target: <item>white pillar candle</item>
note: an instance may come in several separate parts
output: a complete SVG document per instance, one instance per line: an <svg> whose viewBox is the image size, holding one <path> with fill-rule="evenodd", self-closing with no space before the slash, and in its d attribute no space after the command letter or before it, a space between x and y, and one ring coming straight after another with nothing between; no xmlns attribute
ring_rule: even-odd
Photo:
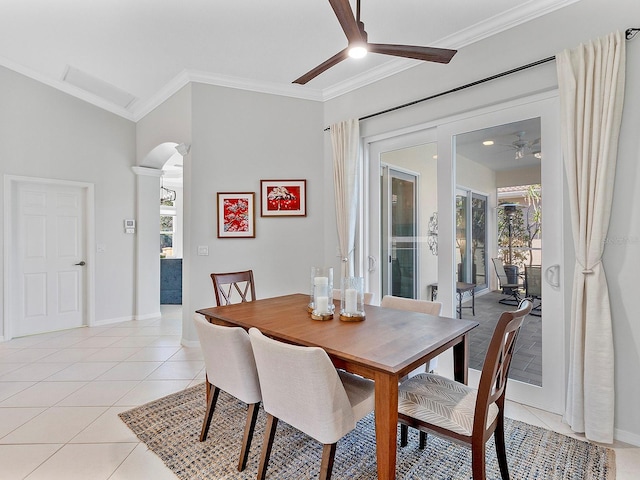
<svg viewBox="0 0 640 480"><path fill-rule="evenodd" d="M344 303L345 307L345 312L350 313L355 313L357 310L357 289L345 289L345 296Z"/></svg>
<svg viewBox="0 0 640 480"><path fill-rule="evenodd" d="M316 311L321 314L328 313L328 297L326 296L320 296L316 298Z"/></svg>
<svg viewBox="0 0 640 480"><path fill-rule="evenodd" d="M316 297L321 296L328 297L328 277L315 277L314 280L315 289L315 293Z"/></svg>

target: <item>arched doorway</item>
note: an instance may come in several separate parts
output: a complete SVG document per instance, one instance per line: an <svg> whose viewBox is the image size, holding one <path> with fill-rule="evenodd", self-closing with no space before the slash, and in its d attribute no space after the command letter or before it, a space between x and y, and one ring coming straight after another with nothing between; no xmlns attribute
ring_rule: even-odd
<svg viewBox="0 0 640 480"><path fill-rule="evenodd" d="M136 239L136 310L135 319L140 320L159 317L161 313L160 308L160 258L159 251L160 211L159 197L162 183L163 169L168 164L173 170L180 160L189 153L189 146L183 143L165 142L153 148L133 170L137 174L136 203L136 216L137 220Z"/></svg>

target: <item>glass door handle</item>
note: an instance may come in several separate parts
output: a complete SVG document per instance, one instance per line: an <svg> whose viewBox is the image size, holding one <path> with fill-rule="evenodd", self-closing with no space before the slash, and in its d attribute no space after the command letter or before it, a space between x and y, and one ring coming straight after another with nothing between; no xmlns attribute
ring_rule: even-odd
<svg viewBox="0 0 640 480"><path fill-rule="evenodd" d="M375 271L376 270L377 262L376 258L373 256L369 255L368 258L368 271L371 272Z"/></svg>
<svg viewBox="0 0 640 480"><path fill-rule="evenodd" d="M555 288L559 288L560 284L559 275L560 265L554 264L545 269L545 280L551 287Z"/></svg>

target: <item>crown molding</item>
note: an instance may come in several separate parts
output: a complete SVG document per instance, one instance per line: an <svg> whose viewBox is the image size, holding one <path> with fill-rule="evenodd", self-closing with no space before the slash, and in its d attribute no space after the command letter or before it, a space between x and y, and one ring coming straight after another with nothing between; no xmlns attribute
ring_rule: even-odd
<svg viewBox="0 0 640 480"><path fill-rule="evenodd" d="M526 4L515 7L446 37L434 42L433 46L442 48L459 49L525 23L539 17L582 0L530 0ZM381 66L325 89L323 91L323 101L332 99L394 75L423 63L415 60L399 58L386 63Z"/></svg>
<svg viewBox="0 0 640 480"><path fill-rule="evenodd" d="M440 40L437 46L444 48L461 48L477 42L523 24L542 16L570 5L578 2L582 0L530 0L526 3L500 13L488 19L478 23Z"/></svg>
<svg viewBox="0 0 640 480"><path fill-rule="evenodd" d="M126 119L137 122L163 103L182 88L192 82L322 102L335 98L399 73L422 63L416 60L397 58L352 78L321 90L299 85L257 81L244 78L187 70L182 71L151 97L143 102L138 100L126 108L122 108L59 79L53 79L0 56L0 65L32 79L66 93ZM528 2L501 13L454 34L433 42L433 46L458 49L502 32L582 0L529 0Z"/></svg>

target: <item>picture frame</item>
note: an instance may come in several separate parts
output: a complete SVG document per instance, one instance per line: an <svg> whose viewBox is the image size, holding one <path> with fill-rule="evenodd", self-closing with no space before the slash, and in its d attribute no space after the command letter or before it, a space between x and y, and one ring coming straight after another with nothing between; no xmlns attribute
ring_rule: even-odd
<svg viewBox="0 0 640 480"><path fill-rule="evenodd" d="M288 216L306 216L306 180L261 180L261 217Z"/></svg>
<svg viewBox="0 0 640 480"><path fill-rule="evenodd" d="M255 192L217 192L217 234L218 238L255 238Z"/></svg>

